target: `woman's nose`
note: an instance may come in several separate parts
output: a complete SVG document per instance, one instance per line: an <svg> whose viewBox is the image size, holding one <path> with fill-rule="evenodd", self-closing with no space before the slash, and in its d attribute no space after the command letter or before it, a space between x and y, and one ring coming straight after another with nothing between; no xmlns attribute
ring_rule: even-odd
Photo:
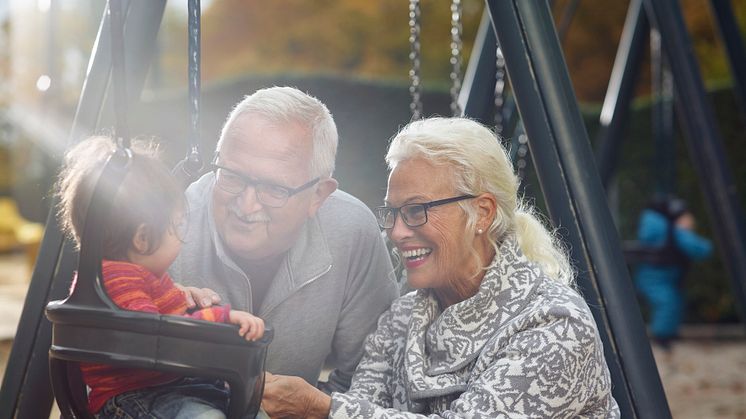
<svg viewBox="0 0 746 419"><path fill-rule="evenodd" d="M412 228L407 225L402 218L401 214L397 214L394 220L394 224L391 228L387 230L390 239L395 243L398 241L412 236L413 233Z"/></svg>

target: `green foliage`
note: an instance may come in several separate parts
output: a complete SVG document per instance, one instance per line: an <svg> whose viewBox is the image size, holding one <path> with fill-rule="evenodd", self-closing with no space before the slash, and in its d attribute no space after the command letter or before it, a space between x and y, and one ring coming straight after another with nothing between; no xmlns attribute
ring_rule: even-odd
<svg viewBox="0 0 746 419"><path fill-rule="evenodd" d="M246 73L265 74L278 72L325 73L363 77L406 79L410 65L409 52L408 3L402 0L356 1L317 1L289 0L272 2L237 0L227 0L214 3L203 15L203 38L205 57L204 73L206 79L228 77ZM424 0L422 4L422 35L423 75L427 82L447 80L450 69L448 62L450 35L450 11L448 2ZM464 2L464 48L467 58L481 13L482 1L468 0Z"/></svg>
<svg viewBox="0 0 746 419"><path fill-rule="evenodd" d="M203 80L207 82L249 74L271 74L278 73L346 75L361 78L407 80L410 66L409 51L408 2L404 0L378 0L374 1L330 0L317 1L291 0L264 1L252 0L222 0L213 2L203 13L202 23L203 61ZM578 98L586 102L600 101L604 96L626 15L629 2L580 1L568 30L563 37L563 49ZM439 0L421 0L422 77L425 87L443 87L449 84L450 62L450 2ZM684 0L680 2L696 55L706 81L729 79L729 70L719 37L714 28L712 14L707 12L708 0ZM166 16L162 63L166 83L184 79L186 41L184 16ZM463 0L463 61L465 70L484 6L484 1ZM733 2L734 15L741 28L746 28L746 2ZM551 3L556 20L562 19L570 0L558 0ZM649 92L649 62L644 62L641 77L641 93Z"/></svg>

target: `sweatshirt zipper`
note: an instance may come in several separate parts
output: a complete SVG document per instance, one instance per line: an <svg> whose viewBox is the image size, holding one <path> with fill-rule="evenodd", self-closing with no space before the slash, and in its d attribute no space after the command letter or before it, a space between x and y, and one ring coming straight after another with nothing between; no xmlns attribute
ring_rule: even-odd
<svg viewBox="0 0 746 419"><path fill-rule="evenodd" d="M273 305L268 307L266 311L261 314L262 317L267 317L271 312L274 309L287 299L287 298L303 289L308 285L312 283L322 276L329 272L333 265L330 263L324 271L313 277L294 290L283 299L279 301Z"/></svg>

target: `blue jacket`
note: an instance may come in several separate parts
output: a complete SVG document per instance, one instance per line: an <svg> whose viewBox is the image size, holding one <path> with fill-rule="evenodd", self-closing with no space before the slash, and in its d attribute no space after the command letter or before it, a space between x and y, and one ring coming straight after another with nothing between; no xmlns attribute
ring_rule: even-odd
<svg viewBox="0 0 746 419"><path fill-rule="evenodd" d="M668 234L669 222L667 218L661 214L652 210L647 209L642 212L638 232L638 238L640 244L655 247L661 247L665 245ZM712 246L711 241L701 236L690 230L674 227L673 238L677 248L692 261L702 260L710 256L712 252ZM656 266L648 264L641 264L641 268L645 267L672 272L676 272L679 276L681 273L681 269L670 270L671 267Z"/></svg>

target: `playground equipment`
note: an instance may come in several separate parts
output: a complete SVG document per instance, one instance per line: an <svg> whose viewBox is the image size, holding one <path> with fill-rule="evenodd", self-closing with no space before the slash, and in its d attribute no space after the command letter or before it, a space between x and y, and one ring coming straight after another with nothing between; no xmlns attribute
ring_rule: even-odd
<svg viewBox="0 0 746 419"><path fill-rule="evenodd" d="M517 0L490 0L458 98L458 107L464 115L489 123L494 120L496 76L502 64L509 80L552 222L559 227L579 273L578 285L592 310L604 343L606 359L612 375L615 396L624 417L667 418L670 414L637 306L616 230L607 206L603 183L595 168L593 155L571 86L548 5L544 2ZM691 145L698 154L696 164L702 171L701 178L721 182L708 196L718 227L733 275L740 284L746 274L742 214L734 202L734 188L721 164L722 153L715 135L707 130L712 127L712 113L705 99L696 66L686 52L689 44L679 9L674 0L643 0L630 3L642 14L642 6L661 32L663 46L674 71L674 79L681 91L692 138L700 138L699 144ZM50 324L42 318L41 312L47 301L64 298L66 291L63 285L74 269L74 254L62 238L55 220L51 215L29 292L0 397L0 417L34 418L47 416L52 402L46 358L51 341ZM123 51L129 65L127 73L128 100L133 101L143 82L165 2L153 0L130 0ZM98 118L112 108L111 98L105 95L112 65L108 53L112 44L105 31L110 22L104 18L72 131L72 138L80 138L100 123ZM416 42L419 33L418 22L410 19L411 35ZM513 129L504 112L500 120L505 130ZM608 125L621 128L620 120L612 118ZM413 2L409 11L416 16L419 3ZM614 77L611 86L626 85ZM413 94L422 87L413 81ZM507 98L499 97L500 105L508 102ZM609 114L623 111L621 105ZM418 62L412 69L417 76Z"/></svg>

